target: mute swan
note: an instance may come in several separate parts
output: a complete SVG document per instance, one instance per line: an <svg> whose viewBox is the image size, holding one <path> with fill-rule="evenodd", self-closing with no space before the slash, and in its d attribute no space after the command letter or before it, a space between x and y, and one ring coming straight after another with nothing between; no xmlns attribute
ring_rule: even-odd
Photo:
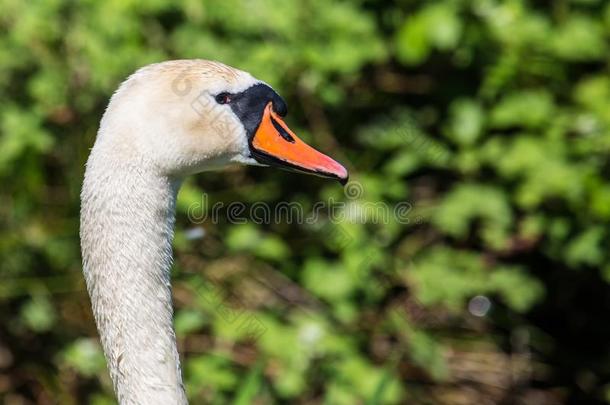
<svg viewBox="0 0 610 405"><path fill-rule="evenodd" d="M120 404L187 404L173 324L170 273L176 195L184 176L236 163L275 166L337 179L345 184L348 177L346 169L334 160L308 146L293 133L282 120L287 111L285 102L271 87L247 73L216 62L200 60L181 60L149 65L139 70L122 83L109 102L88 160L82 189L80 234L84 276L113 385Z"/></svg>

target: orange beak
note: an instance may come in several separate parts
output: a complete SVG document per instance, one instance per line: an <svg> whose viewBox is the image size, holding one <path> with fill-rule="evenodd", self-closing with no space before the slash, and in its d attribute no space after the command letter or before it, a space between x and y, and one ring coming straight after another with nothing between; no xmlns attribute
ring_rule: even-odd
<svg viewBox="0 0 610 405"><path fill-rule="evenodd" d="M323 177L337 179L344 185L348 179L348 172L343 166L331 158L311 147L301 140L291 131L278 114L273 111L271 101L264 108L263 116L259 126L250 142L251 153L258 162L294 171L309 173Z"/></svg>

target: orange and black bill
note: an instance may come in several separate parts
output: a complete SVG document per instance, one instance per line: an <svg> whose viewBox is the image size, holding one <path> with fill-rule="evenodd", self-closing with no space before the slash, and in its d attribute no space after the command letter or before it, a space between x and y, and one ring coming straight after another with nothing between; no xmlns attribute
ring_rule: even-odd
<svg viewBox="0 0 610 405"><path fill-rule="evenodd" d="M294 171L313 174L323 177L336 179L343 184L348 182L348 172L343 166L331 158L308 145L297 137L288 127L277 113L273 111L272 105L270 101L264 109L262 119L256 131L250 141L250 147L252 155L258 162Z"/></svg>

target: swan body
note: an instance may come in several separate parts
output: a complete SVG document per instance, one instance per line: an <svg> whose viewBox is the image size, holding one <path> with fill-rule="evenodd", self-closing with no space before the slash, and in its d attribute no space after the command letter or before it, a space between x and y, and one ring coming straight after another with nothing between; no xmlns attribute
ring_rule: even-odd
<svg viewBox="0 0 610 405"><path fill-rule="evenodd" d="M187 404L174 331L170 276L176 195L185 175L221 168L233 164L272 165L347 181L347 171L338 163L303 143L283 122L282 116L286 114L286 104L272 88L247 73L216 62L200 60L167 61L144 67L128 78L114 94L101 121L98 133L87 163L81 196L81 244L84 276L113 385L120 404Z"/></svg>

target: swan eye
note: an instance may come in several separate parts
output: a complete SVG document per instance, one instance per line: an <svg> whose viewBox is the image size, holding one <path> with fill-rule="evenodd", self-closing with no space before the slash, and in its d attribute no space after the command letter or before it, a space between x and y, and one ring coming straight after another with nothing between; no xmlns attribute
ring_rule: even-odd
<svg viewBox="0 0 610 405"><path fill-rule="evenodd" d="M231 95L228 93L219 93L215 98L218 104L227 104L231 102Z"/></svg>

